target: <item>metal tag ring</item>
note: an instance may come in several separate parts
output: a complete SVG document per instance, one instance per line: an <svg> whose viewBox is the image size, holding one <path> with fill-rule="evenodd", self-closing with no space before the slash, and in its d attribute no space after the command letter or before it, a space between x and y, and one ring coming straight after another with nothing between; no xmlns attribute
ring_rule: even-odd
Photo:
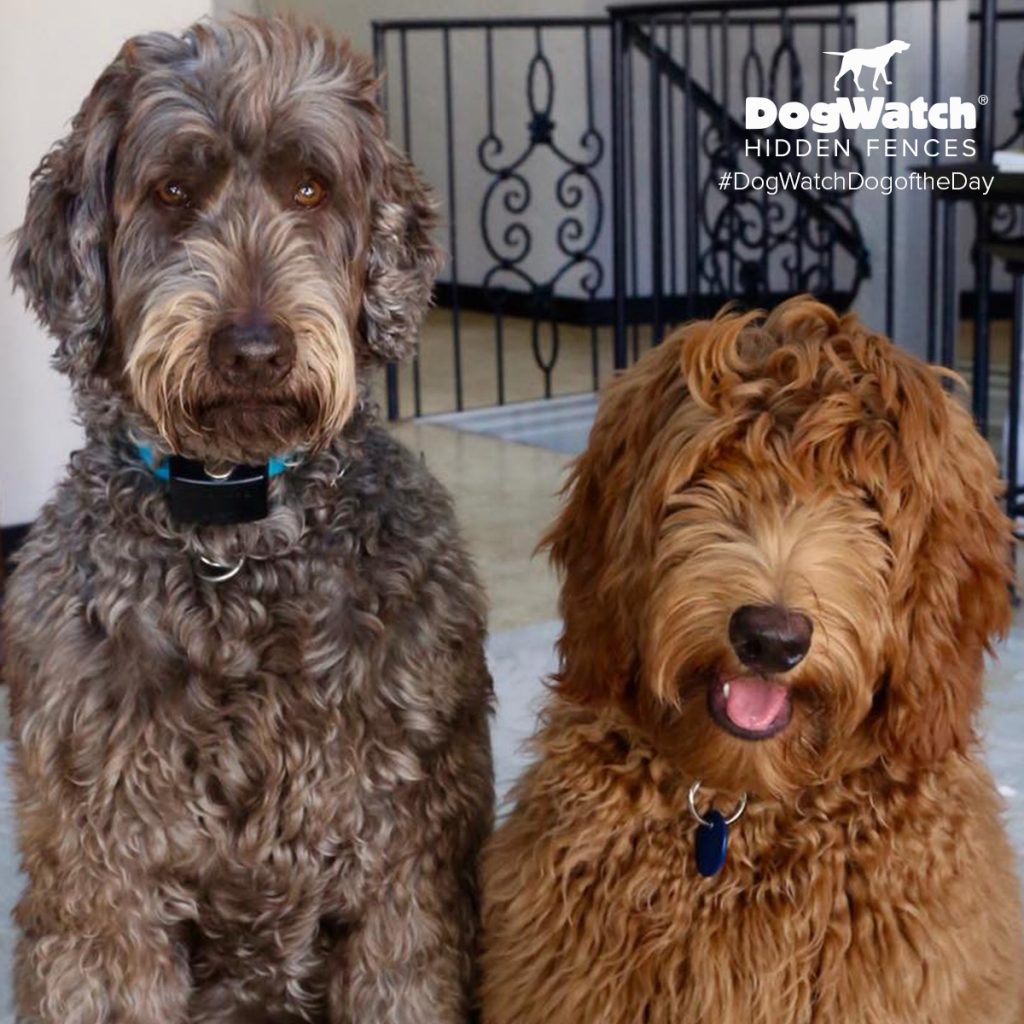
<svg viewBox="0 0 1024 1024"><path fill-rule="evenodd" d="M213 572L205 572L201 569L196 568L196 574L202 581L213 583L221 583L231 579L238 574L245 562L245 558L241 557L238 562L233 565L227 565L208 558L199 554L199 561L202 565L209 568Z"/></svg>
<svg viewBox="0 0 1024 1024"><path fill-rule="evenodd" d="M696 806L696 799L702 785L699 780L693 783L688 792L688 801L690 812L697 822L706 827L710 827L710 823L701 815ZM746 809L748 797L745 791L733 811L725 820L726 826L731 825L739 819Z"/></svg>

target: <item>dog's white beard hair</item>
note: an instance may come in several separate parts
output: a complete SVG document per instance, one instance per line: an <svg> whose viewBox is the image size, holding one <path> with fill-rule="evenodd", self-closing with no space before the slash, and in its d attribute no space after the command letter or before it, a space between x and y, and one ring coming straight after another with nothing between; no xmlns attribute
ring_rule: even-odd
<svg viewBox="0 0 1024 1024"><path fill-rule="evenodd" d="M183 428L196 430L194 397L189 387L203 371L208 338L220 320L223 303L213 295L201 291L175 294L163 302L158 296L146 311L126 368L135 400L173 448ZM296 364L282 390L282 397L298 397L304 408L316 403L312 417L310 445L324 445L341 430L353 410L357 397L355 355L351 334L342 317L335 296L319 293L306 282L303 286L302 301L286 314L274 314L294 332L296 347Z"/></svg>

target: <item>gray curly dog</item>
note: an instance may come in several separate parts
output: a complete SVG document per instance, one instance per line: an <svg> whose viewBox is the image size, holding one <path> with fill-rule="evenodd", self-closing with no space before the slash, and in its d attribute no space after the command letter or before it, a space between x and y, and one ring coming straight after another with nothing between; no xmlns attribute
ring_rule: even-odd
<svg viewBox="0 0 1024 1024"><path fill-rule="evenodd" d="M384 434L368 397L372 370L412 351L438 266L432 197L409 162L386 142L371 63L326 34L281 20L235 19L130 39L99 79L63 139L34 174L24 225L15 237L14 280L59 343L55 365L69 375L88 440L34 528L10 584L5 612L20 849L28 884L17 908L16 1008L25 1024L299 1024L454 1024L471 1014L478 910L477 853L493 815L484 602L445 493L413 456ZM256 468L267 514L215 520L176 515L170 500L186 462L211 486L243 465Z"/></svg>

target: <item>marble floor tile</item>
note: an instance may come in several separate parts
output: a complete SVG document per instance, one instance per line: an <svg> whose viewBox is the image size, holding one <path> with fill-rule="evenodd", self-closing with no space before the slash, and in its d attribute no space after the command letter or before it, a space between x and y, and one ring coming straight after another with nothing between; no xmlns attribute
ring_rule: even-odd
<svg viewBox="0 0 1024 1024"><path fill-rule="evenodd" d="M564 478L567 456L536 446L510 443L488 436L456 430L420 421L408 421L392 426L393 434L414 450L421 453L428 466L452 493L459 519L489 597L491 630L500 631L556 617L557 582L544 554L535 554L536 545L558 508L558 493Z"/></svg>

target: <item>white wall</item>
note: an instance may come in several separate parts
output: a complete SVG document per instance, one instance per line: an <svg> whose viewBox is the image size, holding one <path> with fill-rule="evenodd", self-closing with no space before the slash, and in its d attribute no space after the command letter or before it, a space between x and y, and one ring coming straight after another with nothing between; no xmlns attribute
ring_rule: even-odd
<svg viewBox="0 0 1024 1024"><path fill-rule="evenodd" d="M21 223L30 174L51 144L62 135L93 82L126 37L149 29L182 29L211 9L208 0L186 0L170 7L159 0L96 0L87 4L68 0L4 0L0 15L0 187L0 236L6 236ZM0 277L0 526L32 521L62 472L69 452L80 444L82 434L72 422L68 389L63 378L48 366L53 344L23 306L21 295L12 294L8 279L9 250L4 246Z"/></svg>
<svg viewBox="0 0 1024 1024"><path fill-rule="evenodd" d="M291 12L304 18L330 27L349 36L357 46L369 52L372 44L371 22L407 18L512 17L525 15L564 16L604 14L604 7L599 0L442 0L324 0L251 0L260 13Z"/></svg>

